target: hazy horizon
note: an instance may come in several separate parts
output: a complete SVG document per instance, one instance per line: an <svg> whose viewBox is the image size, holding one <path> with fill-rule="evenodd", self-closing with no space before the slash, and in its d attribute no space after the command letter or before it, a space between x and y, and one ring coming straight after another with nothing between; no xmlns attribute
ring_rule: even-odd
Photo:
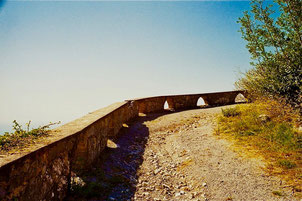
<svg viewBox="0 0 302 201"><path fill-rule="evenodd" d="M245 43L238 31L240 26L236 22L245 10L249 9L249 1L152 2L112 2L78 1L65 2L37 1L24 2L20 1L5 1L0 7L0 91L2 95L0 101L0 133L11 130L12 121L16 120L23 124L29 120L36 126L61 120L63 124L110 104L132 98L172 94L183 94L233 90L239 71L245 71L250 68L249 54L245 47Z"/></svg>

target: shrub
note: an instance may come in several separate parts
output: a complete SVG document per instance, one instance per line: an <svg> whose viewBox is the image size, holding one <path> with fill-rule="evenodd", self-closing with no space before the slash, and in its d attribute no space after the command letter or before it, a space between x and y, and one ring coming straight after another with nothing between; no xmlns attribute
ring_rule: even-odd
<svg viewBox="0 0 302 201"><path fill-rule="evenodd" d="M0 153L9 151L16 147L20 148L25 146L25 145L30 143L34 140L38 138L43 136L47 136L49 132L50 126L57 124L61 123L60 122L50 123L46 125L35 128L30 130L30 126L31 122L26 123L26 130L22 129L22 127L15 119L13 122L13 133L5 132L4 135L0 135Z"/></svg>
<svg viewBox="0 0 302 201"><path fill-rule="evenodd" d="M250 95L255 97L260 96L283 97L291 104L299 108L302 114L302 56L302 48L301 31L302 23L301 0L278 0L270 2L262 0L251 0L251 11L245 11L243 16L238 21L241 25L240 31L243 39L247 42L246 46L250 53L252 61L251 65L255 67L251 69L237 82L237 88L248 90Z"/></svg>
<svg viewBox="0 0 302 201"><path fill-rule="evenodd" d="M240 115L240 112L238 107L232 107L230 108L222 109L222 112L223 116L228 117L232 117Z"/></svg>
<svg viewBox="0 0 302 201"><path fill-rule="evenodd" d="M278 163L281 167L288 169L291 169L297 166L296 165L295 163L288 160L279 160Z"/></svg>
<svg viewBox="0 0 302 201"><path fill-rule="evenodd" d="M275 134L275 138L276 142L284 146L289 145L293 145L293 140L294 134L293 127L290 125L285 123L281 123L276 126Z"/></svg>

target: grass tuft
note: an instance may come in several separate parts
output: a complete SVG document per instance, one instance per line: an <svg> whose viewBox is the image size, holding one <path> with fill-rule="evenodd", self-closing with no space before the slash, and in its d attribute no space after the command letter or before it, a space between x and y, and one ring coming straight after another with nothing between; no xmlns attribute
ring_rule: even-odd
<svg viewBox="0 0 302 201"><path fill-rule="evenodd" d="M225 108L227 109L222 109L222 113L224 117L232 117L240 115L239 107L237 106L238 107Z"/></svg>
<svg viewBox="0 0 302 201"><path fill-rule="evenodd" d="M282 192L278 191L273 191L272 193L277 196L283 196Z"/></svg>
<svg viewBox="0 0 302 201"><path fill-rule="evenodd" d="M81 177L81 179L74 179L79 177L72 178L71 186L70 191L70 197L66 200L105 200L105 196L106 198L110 193L114 187L118 186L122 186L128 188L130 188L126 177L122 175L109 175L105 174L104 170L100 168L95 168L91 170L86 170L86 172L82 172ZM76 181L81 180L81 183Z"/></svg>
<svg viewBox="0 0 302 201"><path fill-rule="evenodd" d="M278 163L282 168L291 169L296 167L297 165L295 163L288 160L279 160Z"/></svg>

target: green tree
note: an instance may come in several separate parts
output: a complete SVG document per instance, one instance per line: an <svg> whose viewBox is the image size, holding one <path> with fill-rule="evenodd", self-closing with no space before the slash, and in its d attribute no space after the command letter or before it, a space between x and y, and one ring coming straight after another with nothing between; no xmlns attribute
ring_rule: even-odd
<svg viewBox="0 0 302 201"><path fill-rule="evenodd" d="M240 31L242 36L247 42L246 46L251 55L253 68L245 73L244 76L235 84L238 88L248 90L253 97L261 96L282 97L297 107L302 108L302 44L302 0L276 0L272 3L262 0L251 0L251 12L245 11L243 16L238 21L241 25Z"/></svg>

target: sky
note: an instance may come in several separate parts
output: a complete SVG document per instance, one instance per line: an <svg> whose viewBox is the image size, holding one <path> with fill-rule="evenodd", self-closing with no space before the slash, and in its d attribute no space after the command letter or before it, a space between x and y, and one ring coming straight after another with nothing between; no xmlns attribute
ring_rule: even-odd
<svg viewBox="0 0 302 201"><path fill-rule="evenodd" d="M244 11L249 9L249 1L141 1L27 1L1 1L0 6L0 133L11 130L12 121L16 120L23 124L31 119L34 126L42 125L51 122L62 121L63 124L110 104L132 98L162 95L197 93L233 90L240 71L243 72L250 68L250 58L243 39L238 31L240 27L237 21Z"/></svg>

